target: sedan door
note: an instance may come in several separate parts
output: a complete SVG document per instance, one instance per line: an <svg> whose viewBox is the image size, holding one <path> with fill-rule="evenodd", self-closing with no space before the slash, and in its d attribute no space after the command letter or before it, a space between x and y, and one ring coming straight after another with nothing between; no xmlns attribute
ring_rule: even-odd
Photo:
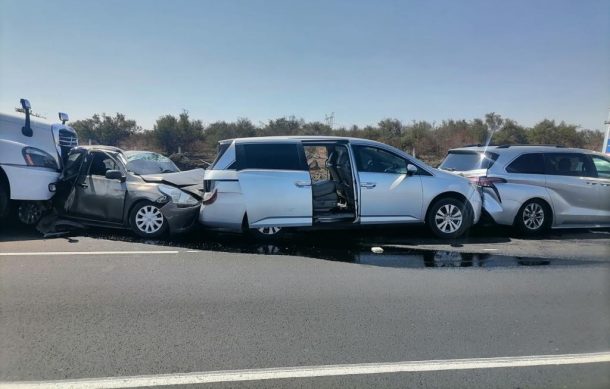
<svg viewBox="0 0 610 389"><path fill-rule="evenodd" d="M75 197L70 210L70 214L77 217L95 220L102 222L121 223L123 220L123 215L126 192L126 183L119 180L106 178L105 174L107 170L121 170L119 163L109 155L103 152L94 152L88 155L89 162L88 169L77 178L75 185Z"/></svg>
<svg viewBox="0 0 610 389"><path fill-rule="evenodd" d="M376 147L369 146L353 145L360 186L360 220L362 224L382 224L418 222L422 221L422 183L419 175L409 175L407 169L408 161L405 159L390 152Z"/></svg>

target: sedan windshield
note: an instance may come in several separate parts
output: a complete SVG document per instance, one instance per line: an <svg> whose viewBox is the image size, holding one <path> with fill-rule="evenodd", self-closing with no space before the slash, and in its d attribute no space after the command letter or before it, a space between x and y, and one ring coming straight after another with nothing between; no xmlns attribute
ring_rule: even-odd
<svg viewBox="0 0 610 389"><path fill-rule="evenodd" d="M125 155L127 159L127 170L139 175L151 174L168 173L179 172L180 170L170 159L160 154L152 152L134 151L126 151Z"/></svg>

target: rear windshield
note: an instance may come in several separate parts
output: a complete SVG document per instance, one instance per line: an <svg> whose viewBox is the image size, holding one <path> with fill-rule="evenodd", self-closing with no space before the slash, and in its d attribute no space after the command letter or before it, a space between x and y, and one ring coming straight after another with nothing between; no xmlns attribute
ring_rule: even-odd
<svg viewBox="0 0 610 389"><path fill-rule="evenodd" d="M218 144L217 156L213 162L207 169L212 170L213 170L216 165L221 158L231 145L231 142L223 142Z"/></svg>
<svg viewBox="0 0 610 389"><path fill-rule="evenodd" d="M450 151L449 153L439 167L441 169L451 171L466 171L480 169L489 169L498 158L498 154L489 152L465 151Z"/></svg>

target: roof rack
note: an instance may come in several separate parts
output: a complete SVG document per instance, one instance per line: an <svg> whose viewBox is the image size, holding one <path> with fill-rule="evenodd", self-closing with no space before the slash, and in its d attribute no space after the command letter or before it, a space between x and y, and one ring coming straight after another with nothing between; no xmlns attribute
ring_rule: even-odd
<svg viewBox="0 0 610 389"><path fill-rule="evenodd" d="M483 144L479 144L481 143L477 144L469 144L461 147L467 148L465 147L483 147Z"/></svg>
<svg viewBox="0 0 610 389"><path fill-rule="evenodd" d="M508 148L516 146L523 147L521 146L532 147L550 147L563 148L565 147L561 145L545 144L506 144L502 145L499 145L495 148L501 149Z"/></svg>

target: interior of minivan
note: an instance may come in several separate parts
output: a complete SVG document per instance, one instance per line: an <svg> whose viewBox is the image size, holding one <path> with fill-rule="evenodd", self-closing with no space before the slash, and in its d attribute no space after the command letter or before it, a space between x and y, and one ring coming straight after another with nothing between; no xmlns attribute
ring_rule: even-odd
<svg viewBox="0 0 610 389"><path fill-rule="evenodd" d="M304 143L304 148L312 184L313 208L314 223L350 222L356 219L356 200L353 171L348 149L346 144L334 143Z"/></svg>

